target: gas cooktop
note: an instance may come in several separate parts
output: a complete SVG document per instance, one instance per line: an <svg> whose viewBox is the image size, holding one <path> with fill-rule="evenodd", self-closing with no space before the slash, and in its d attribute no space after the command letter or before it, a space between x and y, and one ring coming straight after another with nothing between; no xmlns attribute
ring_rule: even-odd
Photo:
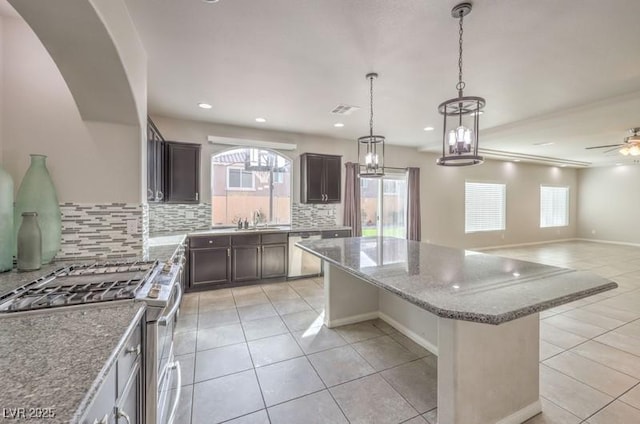
<svg viewBox="0 0 640 424"><path fill-rule="evenodd" d="M142 285L152 280L159 270L158 261L137 261L116 263L110 262L68 266L31 282L5 295L0 298L0 313L5 313L34 310L57 307L135 298L136 294Z"/></svg>

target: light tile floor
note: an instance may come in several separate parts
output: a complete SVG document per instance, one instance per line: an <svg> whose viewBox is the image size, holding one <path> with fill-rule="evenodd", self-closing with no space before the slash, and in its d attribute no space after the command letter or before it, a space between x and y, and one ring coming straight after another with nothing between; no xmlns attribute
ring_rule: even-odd
<svg viewBox="0 0 640 424"><path fill-rule="evenodd" d="M435 423L437 418L436 399L436 357L380 320L331 329L322 326L323 298L322 280L318 278L233 289L226 289L185 295L176 337L175 348L183 370L182 398L177 422L183 424L220 423L306 423ZM618 282L619 288L546 311L541 314L540 366L543 413L526 424L640 424L640 248L585 242L564 242L518 248L492 250L487 253L558 266L589 270Z"/></svg>

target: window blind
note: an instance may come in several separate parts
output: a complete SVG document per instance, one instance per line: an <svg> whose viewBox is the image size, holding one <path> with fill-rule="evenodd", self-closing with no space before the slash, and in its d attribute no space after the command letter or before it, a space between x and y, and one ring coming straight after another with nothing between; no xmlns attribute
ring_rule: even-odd
<svg viewBox="0 0 640 424"><path fill-rule="evenodd" d="M569 187L540 186L540 227L559 227L569 225Z"/></svg>
<svg viewBox="0 0 640 424"><path fill-rule="evenodd" d="M465 233L485 231L497 231L505 229L506 202L506 185L502 184L470 182L465 182Z"/></svg>

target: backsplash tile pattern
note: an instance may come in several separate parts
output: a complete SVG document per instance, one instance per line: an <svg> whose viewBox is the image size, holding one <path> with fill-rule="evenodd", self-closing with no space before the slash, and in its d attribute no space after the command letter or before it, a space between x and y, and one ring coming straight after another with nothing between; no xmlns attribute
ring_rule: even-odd
<svg viewBox="0 0 640 424"><path fill-rule="evenodd" d="M62 230L61 251L56 255L56 259L70 259L97 258L110 259L128 257L138 257L142 254L143 242L143 206L139 204L116 203L102 204L90 204L64 203L60 205L62 218ZM135 229L132 233L128 233L128 224L131 220Z"/></svg>
<svg viewBox="0 0 640 424"><path fill-rule="evenodd" d="M337 204L311 204L293 203L292 206L291 225L295 227L318 227L333 226L337 224Z"/></svg>
<svg viewBox="0 0 640 424"><path fill-rule="evenodd" d="M211 217L212 213L211 204L207 203L193 204L160 204L152 203L148 205L149 209L149 233L180 231L190 231L200 229L208 229L211 225Z"/></svg>

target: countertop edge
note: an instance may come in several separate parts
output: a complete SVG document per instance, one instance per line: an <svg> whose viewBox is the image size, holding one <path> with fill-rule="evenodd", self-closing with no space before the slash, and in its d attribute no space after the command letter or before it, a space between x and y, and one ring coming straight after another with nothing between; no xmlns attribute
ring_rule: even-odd
<svg viewBox="0 0 640 424"><path fill-rule="evenodd" d="M136 325L144 315L147 309L145 302L136 302L138 309L131 322L120 339L108 358L104 365L101 369L71 418L70 423L80 423L101 387L104 380L115 364L119 355L125 346L125 342L133 332Z"/></svg>
<svg viewBox="0 0 640 424"><path fill-rule="evenodd" d="M525 307L509 312L495 315L470 312L463 312L441 308L425 302L399 290L389 287L365 274L359 272L313 250L296 242L296 246L338 267L348 273L400 297L421 308L438 316L438 317L485 324L498 325L548 309L606 291L617 288L618 284L612 281L602 286L581 291L571 295Z"/></svg>

